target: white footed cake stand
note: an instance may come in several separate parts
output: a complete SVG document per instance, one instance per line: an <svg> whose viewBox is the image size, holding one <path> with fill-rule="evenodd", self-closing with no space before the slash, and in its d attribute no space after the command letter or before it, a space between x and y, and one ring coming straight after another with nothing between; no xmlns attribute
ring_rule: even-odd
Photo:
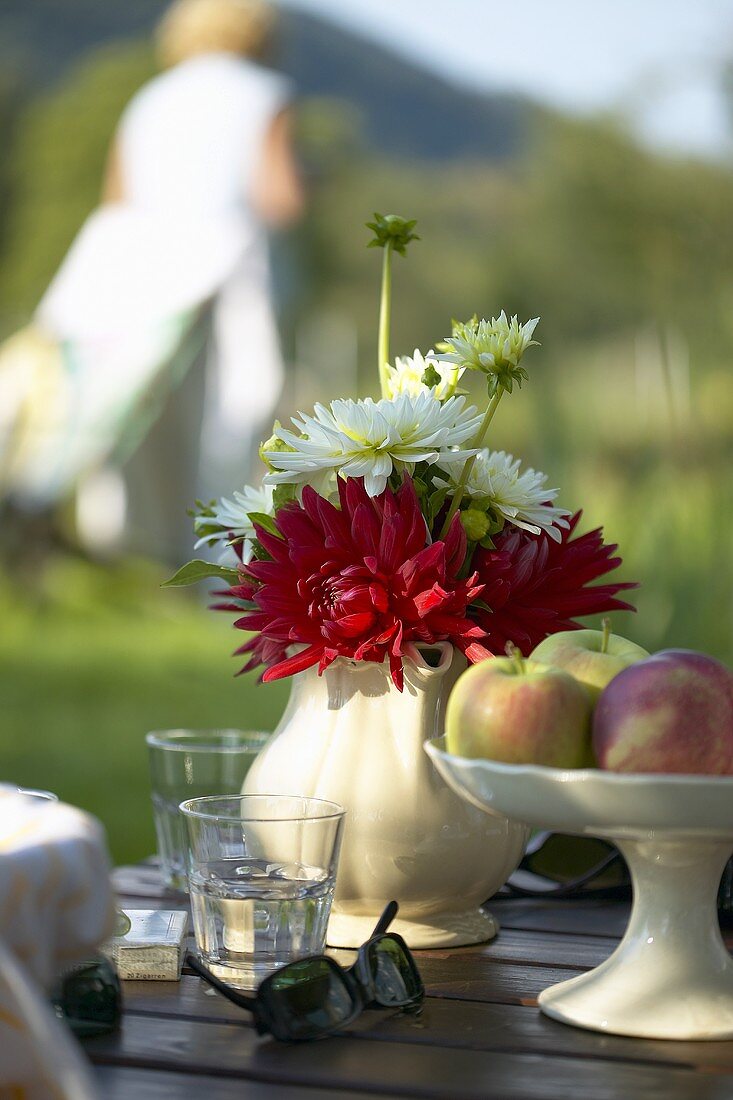
<svg viewBox="0 0 733 1100"><path fill-rule="evenodd" d="M613 841L622 852L631 871L634 898L630 921L620 945L604 963L587 973L544 990L539 997L540 1008L546 1014L565 1023L614 1034L658 1039L703 1040L733 1039L733 962L720 935L716 902L722 871L733 850L733 777L614 773L593 769L569 770L468 759L446 753L443 738L427 742L426 748L440 774L457 793L485 811L558 832L599 837Z"/></svg>

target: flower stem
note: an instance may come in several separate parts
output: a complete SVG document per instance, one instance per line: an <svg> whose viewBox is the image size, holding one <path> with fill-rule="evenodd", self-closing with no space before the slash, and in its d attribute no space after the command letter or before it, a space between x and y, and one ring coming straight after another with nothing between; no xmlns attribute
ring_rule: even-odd
<svg viewBox="0 0 733 1100"><path fill-rule="evenodd" d="M382 398L387 396L387 367L389 360L391 309L392 260L393 243L390 239L383 248L382 282L381 289L378 343L378 368L381 394Z"/></svg>
<svg viewBox="0 0 733 1100"><path fill-rule="evenodd" d="M444 539L447 534L454 516L459 509L466 485L477 456L472 455L465 462L448 511L440 533L439 538ZM503 387L498 387L490 402L476 436L472 442L471 446L477 448L482 446L486 433L492 420L504 391Z"/></svg>

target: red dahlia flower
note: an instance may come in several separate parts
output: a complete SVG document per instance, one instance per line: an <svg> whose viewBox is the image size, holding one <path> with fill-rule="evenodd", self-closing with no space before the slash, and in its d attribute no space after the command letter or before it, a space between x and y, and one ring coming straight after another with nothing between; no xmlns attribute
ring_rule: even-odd
<svg viewBox="0 0 733 1100"><path fill-rule="evenodd" d="M229 597L252 600L257 607L238 618L235 627L259 633L236 652L252 654L244 671L265 664L264 681L274 680L318 664L320 673L339 656L382 663L388 657L393 681L401 691L403 683L402 658L418 643L432 644L447 639L466 651L472 640L483 637L483 630L467 617L467 607L482 591L474 576L459 581L458 574L466 554L466 538L457 515L445 540L426 545L427 532L412 480L407 476L396 494L388 489L375 498L368 497L361 478L339 479L340 510L309 487L304 487L301 503L294 502L280 509L275 522L282 538L257 527L257 537L272 560L254 560L241 570L244 583L229 590ZM304 647L289 657L286 650L295 644Z"/></svg>
<svg viewBox="0 0 733 1100"><path fill-rule="evenodd" d="M572 517L568 530L563 530L561 542L556 543L544 533L536 537L508 524L496 539L495 550L477 549L472 564L483 587L481 606L472 608L472 616L485 632L485 645L490 653L503 655L507 641L512 641L526 656L545 637L556 632L581 628L575 617L618 610L635 610L634 606L616 597L620 591L638 587L635 582L614 582L598 585L589 583L617 568L623 559L614 555L616 544L604 545L601 527L576 538L570 538L582 514L578 512ZM481 643L475 643L466 653L472 661L480 658Z"/></svg>

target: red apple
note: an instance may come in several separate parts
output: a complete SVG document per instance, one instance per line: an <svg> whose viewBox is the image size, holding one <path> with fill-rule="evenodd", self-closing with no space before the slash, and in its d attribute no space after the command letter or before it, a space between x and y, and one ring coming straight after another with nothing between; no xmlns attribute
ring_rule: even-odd
<svg viewBox="0 0 733 1100"><path fill-rule="evenodd" d="M600 767L622 772L707 774L733 774L733 673L717 659L688 650L673 649L658 653L627 668L612 680L601 694L593 717L593 747Z"/></svg>
<svg viewBox="0 0 733 1100"><path fill-rule="evenodd" d="M604 687L625 668L649 656L648 651L623 637L610 633L609 620L603 620L603 630L584 629L559 632L544 639L532 652L530 659L565 670L586 687L595 703Z"/></svg>
<svg viewBox="0 0 733 1100"><path fill-rule="evenodd" d="M583 767L589 751L591 702L587 692L574 678L564 671L515 656L488 659L471 667L459 677L448 700L446 715L446 744L449 752L471 758L486 758L509 763L535 764L565 768Z"/></svg>

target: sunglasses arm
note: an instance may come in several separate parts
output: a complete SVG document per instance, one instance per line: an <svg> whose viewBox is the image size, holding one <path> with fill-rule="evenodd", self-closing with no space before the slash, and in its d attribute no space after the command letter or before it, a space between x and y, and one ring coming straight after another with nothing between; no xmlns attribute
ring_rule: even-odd
<svg viewBox="0 0 733 1100"><path fill-rule="evenodd" d="M222 995L236 1005L258 1016L257 998L234 990L225 984L196 958L193 954L189 953L186 961L188 966Z"/></svg>
<svg viewBox="0 0 733 1100"><path fill-rule="evenodd" d="M387 931L388 927L396 917L399 907L397 901L393 900L387 904L378 921L370 938L380 935Z"/></svg>

